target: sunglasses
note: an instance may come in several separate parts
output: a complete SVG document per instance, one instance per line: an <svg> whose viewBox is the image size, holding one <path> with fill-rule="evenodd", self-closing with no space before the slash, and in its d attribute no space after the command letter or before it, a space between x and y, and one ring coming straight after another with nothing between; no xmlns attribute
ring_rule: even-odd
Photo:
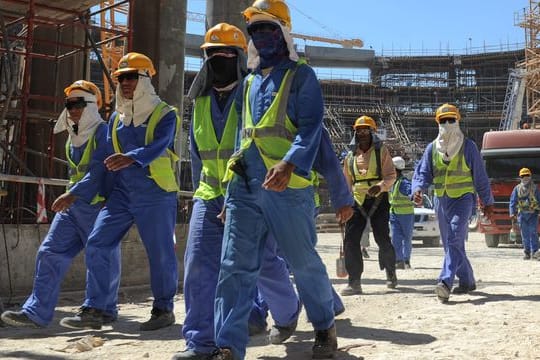
<svg viewBox="0 0 540 360"><path fill-rule="evenodd" d="M139 76L140 75L136 72L127 72L129 73L124 73L117 76L117 79L119 83L120 83L126 80L130 81L137 80L138 80Z"/></svg>
<svg viewBox="0 0 540 360"><path fill-rule="evenodd" d="M280 28L277 24L269 22L263 22L257 22L253 24L249 25L247 29L249 34L255 33L258 32L272 32L276 31Z"/></svg>
<svg viewBox="0 0 540 360"><path fill-rule="evenodd" d="M454 118L446 118L442 119L439 119L439 124L446 124L444 123L454 124L457 120Z"/></svg>
<svg viewBox="0 0 540 360"><path fill-rule="evenodd" d="M84 100L84 98L76 98L76 100L74 101L70 101L66 100L65 103L65 108L68 110L78 109L82 109L86 107L87 105L87 101Z"/></svg>

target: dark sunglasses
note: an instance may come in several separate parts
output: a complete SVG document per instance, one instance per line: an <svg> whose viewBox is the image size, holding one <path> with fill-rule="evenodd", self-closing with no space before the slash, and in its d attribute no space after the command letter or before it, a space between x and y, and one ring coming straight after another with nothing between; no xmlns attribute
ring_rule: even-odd
<svg viewBox="0 0 540 360"><path fill-rule="evenodd" d="M279 29L279 27L277 24L269 22L256 22L256 23L249 25L247 29L248 33L251 34L257 32L273 32Z"/></svg>
<svg viewBox="0 0 540 360"><path fill-rule="evenodd" d="M453 124L457 121L456 120L455 118L442 118L444 119L439 119L439 124L444 124L446 123Z"/></svg>
<svg viewBox="0 0 540 360"><path fill-rule="evenodd" d="M87 101L83 100L85 99L81 97L75 99L75 101L71 100L71 101L66 100L65 103L65 107L67 110L78 109L82 109L86 107L87 105Z"/></svg>
<svg viewBox="0 0 540 360"><path fill-rule="evenodd" d="M136 80L139 78L139 74L136 72L127 72L129 73L124 73L117 76L117 79L119 83L123 82L125 80L130 80L128 81Z"/></svg>

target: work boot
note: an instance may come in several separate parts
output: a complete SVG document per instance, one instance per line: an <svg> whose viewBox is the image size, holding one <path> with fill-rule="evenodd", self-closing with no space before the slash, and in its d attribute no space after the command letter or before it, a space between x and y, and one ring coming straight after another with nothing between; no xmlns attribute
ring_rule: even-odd
<svg viewBox="0 0 540 360"><path fill-rule="evenodd" d="M82 306L77 314L73 317L66 317L60 320L60 325L68 328L77 329L87 329L100 330L103 324L103 313L101 310L89 307Z"/></svg>
<svg viewBox="0 0 540 360"><path fill-rule="evenodd" d="M351 280L348 285L340 291L340 295L345 296L357 295L362 294L362 289L360 280Z"/></svg>
<svg viewBox="0 0 540 360"><path fill-rule="evenodd" d="M405 269L411 269L410 261L408 260L407 260L403 263L405 263Z"/></svg>
<svg viewBox="0 0 540 360"><path fill-rule="evenodd" d="M180 360L182 359L187 360L185 359L194 360L209 360L213 354L209 353L204 353L196 352L195 350L191 349L187 349L183 351L175 354L174 354L171 360Z"/></svg>
<svg viewBox="0 0 540 360"><path fill-rule="evenodd" d="M117 316L109 313L104 313L103 316L103 325L109 325L116 321L117 320Z"/></svg>
<svg viewBox="0 0 540 360"><path fill-rule="evenodd" d="M531 256L532 259L540 260L540 251L538 250L534 252Z"/></svg>
<svg viewBox="0 0 540 360"><path fill-rule="evenodd" d="M6 311L1 314L1 320L6 324L14 327L37 328L43 327L29 318L24 312L20 311Z"/></svg>
<svg viewBox="0 0 540 360"><path fill-rule="evenodd" d="M234 360L234 358L233 354L231 350L227 348L222 348L218 349L213 353L209 359L210 360Z"/></svg>
<svg viewBox="0 0 540 360"><path fill-rule="evenodd" d="M441 281L437 285L435 289L435 292L440 302L445 303L447 303L449 299L450 293L450 289L445 283Z"/></svg>
<svg viewBox="0 0 540 360"><path fill-rule="evenodd" d="M273 325L270 331L269 337L269 341L273 344L281 344L285 341L292 336L297 326L297 319L288 326L283 326Z"/></svg>
<svg viewBox="0 0 540 360"><path fill-rule="evenodd" d="M312 349L313 353L312 355L312 359L329 359L333 358L338 346L337 343L337 338L335 325L331 325L333 326L326 330L315 330L315 343Z"/></svg>
<svg viewBox="0 0 540 360"><path fill-rule="evenodd" d="M175 321L175 317L173 312L160 309L154 307L151 312L151 318L147 321L141 324L139 328L142 331L150 331L155 330L166 327L172 325Z"/></svg>
<svg viewBox="0 0 540 360"><path fill-rule="evenodd" d="M523 260L524 258L524 260L528 260L531 259L531 256L529 252L524 252Z"/></svg>
<svg viewBox="0 0 540 360"><path fill-rule="evenodd" d="M386 284L388 288L394 289L396 288L398 283L397 278L396 272L397 271L393 270L386 269Z"/></svg>
<svg viewBox="0 0 540 360"><path fill-rule="evenodd" d="M366 259L369 258L370 258L367 248L363 247L365 248L362 248L361 253L362 253L362 257Z"/></svg>
<svg viewBox="0 0 540 360"><path fill-rule="evenodd" d="M248 326L249 336L255 336L266 332L267 331L267 327L266 324L262 325L248 323Z"/></svg>
<svg viewBox="0 0 540 360"><path fill-rule="evenodd" d="M397 263L396 261L395 268L398 269L405 269L405 263L402 261L398 261Z"/></svg>
<svg viewBox="0 0 540 360"><path fill-rule="evenodd" d="M460 295L466 294L475 290L476 290L476 285L474 284L469 286L463 285L460 284L459 286L455 287L452 291L453 294Z"/></svg>

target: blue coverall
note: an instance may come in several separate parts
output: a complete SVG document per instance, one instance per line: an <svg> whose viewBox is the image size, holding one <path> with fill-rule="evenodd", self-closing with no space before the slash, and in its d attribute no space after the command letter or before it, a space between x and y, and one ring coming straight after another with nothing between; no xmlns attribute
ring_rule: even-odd
<svg viewBox="0 0 540 360"><path fill-rule="evenodd" d="M523 247L525 253L530 255L536 253L539 249L538 228L539 210L531 211L519 211L518 206L518 185L513 190L510 198L509 211L510 216L517 215L518 223L520 227ZM540 204L540 193L539 188L535 187L534 195L536 199L537 204Z"/></svg>
<svg viewBox="0 0 540 360"><path fill-rule="evenodd" d="M83 306L103 310L110 295L110 285L114 278L114 251L134 222L149 258L151 288L154 297L153 308L171 312L173 308L173 303L178 283L177 261L174 248L174 236L177 202L176 192L167 192L160 188L150 177L148 165L168 148L172 149L176 125L176 115L172 110L160 120L155 129L153 141L145 146L146 122L136 128L132 123L127 127L119 120L117 130L117 135L123 153L136 161L128 167L114 172L114 181L110 196L107 198L104 208L100 211L88 240L86 252L87 275L86 298ZM97 171L88 173L70 192L79 197L88 200L96 186L96 179L100 177ZM112 113L107 136L108 155L113 154L111 133L116 113ZM99 172L107 172L104 163Z"/></svg>
<svg viewBox="0 0 540 360"><path fill-rule="evenodd" d="M316 233L314 217L314 191L312 186L301 189L288 188L282 192L269 191L262 188L267 170L254 143L244 152L243 163L246 173L246 178L235 175L229 184L226 201L226 218L221 263L215 302L215 337L217 346L231 348L236 358L244 359L248 336L248 321L255 287L262 261L266 238L270 232L290 266L295 277L298 291L306 309L308 316L316 330L326 330L334 324L333 301L331 287L324 264L315 249ZM319 147L322 129L323 101L319 83L312 69L302 64L297 69L288 99L287 114L298 129L290 149L282 159L295 165L295 173L308 178ZM275 66L265 78L259 69L255 70L249 97L253 121L256 125L270 105L287 70L297 65L288 58Z"/></svg>
<svg viewBox="0 0 540 360"><path fill-rule="evenodd" d="M414 225L414 213L408 214L397 214L391 211L390 212L390 224L392 240L396 255L396 262L410 261L412 246L412 237ZM394 187L399 183L399 192L407 197L411 197L411 182L406 178L400 175L393 186ZM392 187L391 194L394 189Z"/></svg>
<svg viewBox="0 0 540 360"><path fill-rule="evenodd" d="M94 224L97 215L103 205L103 201L92 205L84 200L79 199L66 211L56 213L47 234L38 251L36 258L36 267L32 294L28 298L22 307L22 312L34 322L42 326L47 326L53 318L54 310L58 300L61 282L73 259L86 245L88 236ZM118 247L111 252L111 279L108 299L106 299L104 309L106 313L114 318L117 316L117 296L120 278L120 248ZM89 164L89 171L96 166L100 166L106 146L107 125L103 122L96 129L94 137L96 146ZM75 164L79 163L89 141L79 147L70 146L70 156ZM107 182L107 177L102 179Z"/></svg>
<svg viewBox="0 0 540 360"><path fill-rule="evenodd" d="M459 285L466 288L470 288L476 285L472 268L465 251L465 242L468 230L468 225L475 199L475 195L471 191L458 198L450 198L446 193L441 197L435 197L435 209L438 219L444 251L444 260L441 272L439 276L439 282L443 282L451 290L455 276L459 277ZM464 139L464 155L467 166L470 168L473 180L474 189L479 196L484 206L492 205L494 201L486 171L478 149L475 143L469 139ZM426 191L433 182L433 170L432 151L435 151L431 142L427 147L415 170L412 183L413 193L419 190Z"/></svg>

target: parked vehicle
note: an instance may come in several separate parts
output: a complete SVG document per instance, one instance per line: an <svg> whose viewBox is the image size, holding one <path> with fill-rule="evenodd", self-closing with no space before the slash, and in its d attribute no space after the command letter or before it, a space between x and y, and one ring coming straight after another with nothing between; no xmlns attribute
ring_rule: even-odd
<svg viewBox="0 0 540 360"><path fill-rule="evenodd" d="M425 246L440 246L440 232L437 217L433 207L433 202L427 194L424 194L422 207L414 207L414 219L413 240L421 240Z"/></svg>

